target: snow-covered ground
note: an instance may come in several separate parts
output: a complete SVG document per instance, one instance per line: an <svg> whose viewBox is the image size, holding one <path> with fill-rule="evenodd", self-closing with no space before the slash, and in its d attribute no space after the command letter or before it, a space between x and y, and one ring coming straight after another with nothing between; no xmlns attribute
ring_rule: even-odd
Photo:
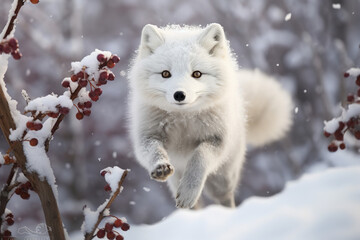
<svg viewBox="0 0 360 240"><path fill-rule="evenodd" d="M360 240L360 166L330 168L321 172L308 174L296 181L288 183L283 192L270 198L251 197L235 209L229 209L214 205L198 211L178 210L159 223L153 225L131 226L131 229L123 234L127 240L156 240L160 239L179 240L262 240L266 239L285 240ZM73 239L82 239L73 234Z"/></svg>

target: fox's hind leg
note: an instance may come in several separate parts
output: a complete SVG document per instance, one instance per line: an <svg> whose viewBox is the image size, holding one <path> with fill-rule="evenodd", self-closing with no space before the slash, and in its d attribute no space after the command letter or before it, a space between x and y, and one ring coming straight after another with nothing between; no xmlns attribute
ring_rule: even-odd
<svg viewBox="0 0 360 240"><path fill-rule="evenodd" d="M207 195L217 203L227 207L235 207L235 193L239 180L243 161L243 157L234 161L229 161L223 165L214 173L209 175L206 182L205 187L205 194Z"/></svg>
<svg viewBox="0 0 360 240"><path fill-rule="evenodd" d="M208 176L208 178L205 187L205 194L207 195L217 203L227 207L231 207L231 208L235 207L235 194L236 184L234 184L233 180L229 179L227 176L214 175L216 174Z"/></svg>

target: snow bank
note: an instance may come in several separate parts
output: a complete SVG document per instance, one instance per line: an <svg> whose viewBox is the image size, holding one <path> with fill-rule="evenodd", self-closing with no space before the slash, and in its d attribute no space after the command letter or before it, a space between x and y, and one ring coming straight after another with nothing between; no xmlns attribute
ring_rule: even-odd
<svg viewBox="0 0 360 240"><path fill-rule="evenodd" d="M301 240L305 239L328 240L345 240L360 239L360 166L344 168L334 168L319 173L306 175L299 180L288 184L283 192L275 196L268 198L251 197L236 209L229 209L218 206L211 206L205 209L197 211L183 210L178 210L160 223L150 226L132 226L131 230L123 233L126 239L157 240L161 238L175 240L198 240L202 239L211 240L262 240L266 239L287 240Z"/></svg>

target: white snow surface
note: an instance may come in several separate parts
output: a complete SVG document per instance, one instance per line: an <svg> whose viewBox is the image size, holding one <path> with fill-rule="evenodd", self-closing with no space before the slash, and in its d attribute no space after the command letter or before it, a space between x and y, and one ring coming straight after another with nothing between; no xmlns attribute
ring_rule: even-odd
<svg viewBox="0 0 360 240"><path fill-rule="evenodd" d="M203 239L210 240L262 240L266 239L287 240L353 240L360 239L360 166L333 168L320 172L305 175L301 179L288 183L284 191L272 197L267 198L255 197L250 198L235 209L230 209L215 205L197 211L187 210L178 210L161 222L154 225L131 226L129 231L120 233L127 239L158 240L161 235L166 239L177 240L199 240ZM73 234L73 239L81 239L80 233Z"/></svg>
<svg viewBox="0 0 360 240"><path fill-rule="evenodd" d="M4 164L5 162L5 161L1 152L0 153L0 164Z"/></svg>

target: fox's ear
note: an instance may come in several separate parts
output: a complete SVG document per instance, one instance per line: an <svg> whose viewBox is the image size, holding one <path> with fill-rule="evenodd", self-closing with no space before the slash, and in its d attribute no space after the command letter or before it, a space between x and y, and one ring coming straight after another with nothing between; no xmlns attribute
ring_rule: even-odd
<svg viewBox="0 0 360 240"><path fill-rule="evenodd" d="M215 56L219 54L219 50L223 48L224 47L226 43L225 34L223 29L221 25L217 23L212 23L206 27L200 35L198 39L199 44L203 47L208 51L210 55L215 55Z"/></svg>
<svg viewBox="0 0 360 240"><path fill-rule="evenodd" d="M142 31L141 42L140 46L139 53L141 57L145 57L152 54L155 50L157 48L163 44L164 43L164 39L162 34L162 30L157 27L157 26L149 24L148 24L146 25L145 25Z"/></svg>

